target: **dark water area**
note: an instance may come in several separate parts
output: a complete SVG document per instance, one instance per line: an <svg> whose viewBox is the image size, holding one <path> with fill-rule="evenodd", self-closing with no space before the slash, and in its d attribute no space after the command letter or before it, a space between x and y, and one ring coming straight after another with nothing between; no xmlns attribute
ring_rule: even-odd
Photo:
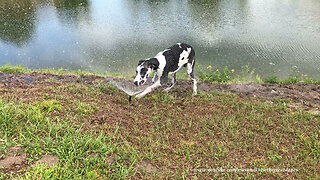
<svg viewBox="0 0 320 180"><path fill-rule="evenodd" d="M249 65L258 74L264 77L270 74L274 69L279 77L286 78L295 66L304 74L316 78L320 78L320 0L288 0L284 1L274 0L243 0L239 1L217 0L117 0L52 0L48 1L34 0L5 1L0 0L0 65L8 64L25 66L31 68L63 68L71 70L78 70L133 74L138 61L145 58L152 57L159 52L177 42L184 42L193 46L196 51L196 61L203 66L223 67L227 66L238 71L245 65ZM275 64L273 69L271 63Z"/></svg>

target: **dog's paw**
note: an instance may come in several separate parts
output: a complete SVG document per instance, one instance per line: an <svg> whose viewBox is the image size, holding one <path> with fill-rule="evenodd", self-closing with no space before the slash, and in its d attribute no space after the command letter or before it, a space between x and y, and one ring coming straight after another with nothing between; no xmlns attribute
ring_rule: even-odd
<svg viewBox="0 0 320 180"><path fill-rule="evenodd" d="M163 92L167 92L172 88L167 88L163 90Z"/></svg>
<svg viewBox="0 0 320 180"><path fill-rule="evenodd" d="M170 91L173 87L175 85L170 85L170 86L164 89L163 91L166 92Z"/></svg>

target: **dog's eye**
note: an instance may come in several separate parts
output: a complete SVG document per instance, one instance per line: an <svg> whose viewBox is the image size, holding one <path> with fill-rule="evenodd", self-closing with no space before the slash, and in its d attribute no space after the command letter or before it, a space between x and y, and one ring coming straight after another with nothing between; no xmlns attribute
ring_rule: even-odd
<svg viewBox="0 0 320 180"><path fill-rule="evenodd" d="M136 75L138 72L139 71L136 71Z"/></svg>

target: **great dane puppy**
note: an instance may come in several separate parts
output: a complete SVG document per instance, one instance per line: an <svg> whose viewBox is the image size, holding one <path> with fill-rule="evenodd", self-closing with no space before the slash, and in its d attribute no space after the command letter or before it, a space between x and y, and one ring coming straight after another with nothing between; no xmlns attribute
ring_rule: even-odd
<svg viewBox="0 0 320 180"><path fill-rule="evenodd" d="M165 89L165 91L169 91L176 83L176 72L182 67L187 67L187 73L189 77L193 83L193 94L196 95L197 93L197 82L194 76L195 56L195 52L193 48L189 45L184 43L178 43L163 51L158 53L155 57L144 60L139 61L138 65L136 69L136 76L133 83L137 86L142 86L146 82L149 75L153 72L155 72L154 76L152 80L153 84L145 89L144 91L136 95L136 98L141 98L155 89L162 85L166 84L168 80L168 75L172 75L172 81L170 86Z"/></svg>

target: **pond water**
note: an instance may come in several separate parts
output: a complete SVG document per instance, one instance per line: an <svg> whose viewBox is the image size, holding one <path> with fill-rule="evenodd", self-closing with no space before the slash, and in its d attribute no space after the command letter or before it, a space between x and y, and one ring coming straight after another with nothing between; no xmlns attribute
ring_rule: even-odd
<svg viewBox="0 0 320 180"><path fill-rule="evenodd" d="M258 75L265 76L271 73L272 69L270 63L275 64L274 69L279 77L286 78L295 66L303 73L316 78L320 78L320 0L242 0L238 1L222 0L51 0L47 1L35 0L0 0L0 65L8 64L15 65L19 64L32 68L63 68L71 70L80 70L104 72L133 74L138 61L145 58L152 57L159 52L177 42L184 42L193 46L196 51L196 59L198 63L204 66L222 67L226 66L238 70L248 64Z"/></svg>

